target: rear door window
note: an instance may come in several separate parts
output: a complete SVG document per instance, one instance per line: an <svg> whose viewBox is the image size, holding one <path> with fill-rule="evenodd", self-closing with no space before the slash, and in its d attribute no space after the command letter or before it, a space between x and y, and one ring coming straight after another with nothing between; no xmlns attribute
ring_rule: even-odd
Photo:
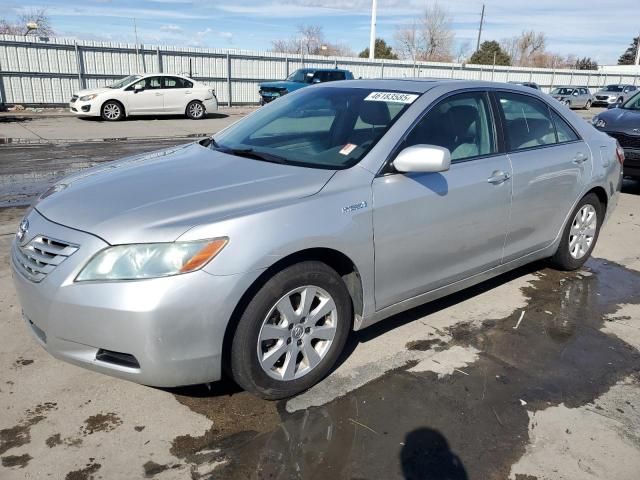
<svg viewBox="0 0 640 480"><path fill-rule="evenodd" d="M508 92L498 92L497 96L505 119L505 134L509 150L514 151L548 145L557 143L556 134L549 107L542 101L530 96Z"/></svg>
<svg viewBox="0 0 640 480"><path fill-rule="evenodd" d="M578 136L570 125L558 114L555 111L551 110L551 115L556 129L558 142L562 143L580 140Z"/></svg>

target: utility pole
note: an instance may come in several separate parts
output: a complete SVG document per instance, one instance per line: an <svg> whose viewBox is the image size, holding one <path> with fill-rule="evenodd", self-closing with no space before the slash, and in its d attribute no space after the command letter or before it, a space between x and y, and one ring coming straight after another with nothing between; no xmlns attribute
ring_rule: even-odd
<svg viewBox="0 0 640 480"><path fill-rule="evenodd" d="M139 52L138 46L137 25L135 17L133 18L134 26L135 47L136 55L136 63L138 72L135 73L139 73L140 69Z"/></svg>
<svg viewBox="0 0 640 480"><path fill-rule="evenodd" d="M636 55L634 64L637 66L640 65L640 32L638 36L638 40L636 43Z"/></svg>
<svg viewBox="0 0 640 480"><path fill-rule="evenodd" d="M482 31L484 19L485 8L485 4L483 4L482 7L481 16L478 34L477 40L476 51L478 51L480 47L480 44Z"/></svg>
<svg viewBox="0 0 640 480"><path fill-rule="evenodd" d="M375 59L375 51L376 29L377 2L377 0L372 0L371 26L370 31L369 57L369 59Z"/></svg>

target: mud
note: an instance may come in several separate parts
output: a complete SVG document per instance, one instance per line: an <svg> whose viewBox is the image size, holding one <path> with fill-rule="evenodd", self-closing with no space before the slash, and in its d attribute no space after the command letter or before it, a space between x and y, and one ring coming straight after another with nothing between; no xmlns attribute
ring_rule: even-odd
<svg viewBox="0 0 640 480"><path fill-rule="evenodd" d="M2 457L2 465L9 468L13 467L24 468L28 465L29 461L33 458L28 454L18 455L20 456L13 455Z"/></svg>
<svg viewBox="0 0 640 480"><path fill-rule="evenodd" d="M92 480L96 478L94 474L99 471L102 465L95 463L87 463L84 468L69 472L65 477L65 480Z"/></svg>
<svg viewBox="0 0 640 480"><path fill-rule="evenodd" d="M52 448L63 443L62 442L61 436L59 433L52 435L46 439L45 444L50 448Z"/></svg>
<svg viewBox="0 0 640 480"><path fill-rule="evenodd" d="M620 380L627 378L640 384L640 353L627 343L600 330L620 305L640 303L640 274L608 261L593 259L580 272L566 273L545 269L535 274L537 278L523 289L528 304L507 317L459 324L447 332L452 339L448 346L473 347L481 352L478 361L451 375L441 377L431 372L409 372L410 365L392 372L328 404L289 414L282 404L264 402L243 394L177 397L180 402L213 420L213 428L203 437L174 439L172 452L191 465L192 478L271 478L275 479L374 478L429 478L497 480L507 478L511 467L524 453L528 440L529 413L561 404L573 408L590 404ZM407 348L429 349L442 347L429 338L408 344Z"/></svg>
<svg viewBox="0 0 640 480"><path fill-rule="evenodd" d="M113 430L122 424L122 420L114 413L111 412L106 414L102 413L91 416L84 421L84 426L82 430L83 435L90 435L96 432L108 432Z"/></svg>
<svg viewBox="0 0 640 480"><path fill-rule="evenodd" d="M0 456L10 450L28 444L31 440L30 431L31 427L44 420L46 417L45 413L49 411L57 408L57 404L52 402L47 402L36 406L32 409L26 410L24 418L16 425L12 427L0 430Z"/></svg>

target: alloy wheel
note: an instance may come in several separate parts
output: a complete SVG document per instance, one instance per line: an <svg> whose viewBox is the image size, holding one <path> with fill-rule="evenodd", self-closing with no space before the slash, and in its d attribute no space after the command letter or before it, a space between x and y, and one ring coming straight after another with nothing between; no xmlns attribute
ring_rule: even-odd
<svg viewBox="0 0 640 480"><path fill-rule="evenodd" d="M310 284L290 291L277 301L265 317L258 337L257 350L259 364L265 373L276 380L289 381L301 378L317 367L327 354L336 335L338 318L336 305L332 297L322 288Z"/></svg>
<svg viewBox="0 0 640 480"><path fill-rule="evenodd" d="M105 106L103 111L106 118L110 120L115 120L119 117L121 112L120 108L117 104L113 103L110 103Z"/></svg>
<svg viewBox="0 0 640 480"><path fill-rule="evenodd" d="M578 260L585 256L593 243L597 227L597 215L596 210L592 204L585 204L576 214L573 220L569 236L569 250L570 254L574 259Z"/></svg>
<svg viewBox="0 0 640 480"><path fill-rule="evenodd" d="M203 115L204 111L204 110L203 106L199 103L195 102L189 106L189 115L193 118L199 118Z"/></svg>

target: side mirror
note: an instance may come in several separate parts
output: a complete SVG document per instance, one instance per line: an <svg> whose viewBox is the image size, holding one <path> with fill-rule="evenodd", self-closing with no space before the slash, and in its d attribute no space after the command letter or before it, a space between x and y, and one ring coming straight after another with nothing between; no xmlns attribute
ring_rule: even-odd
<svg viewBox="0 0 640 480"><path fill-rule="evenodd" d="M573 92L573 96L579 96L579 92Z"/></svg>
<svg viewBox="0 0 640 480"><path fill-rule="evenodd" d="M317 83L321 83L321 80L318 78L314 78L312 81L312 83L317 84Z"/></svg>
<svg viewBox="0 0 640 480"><path fill-rule="evenodd" d="M145 88L143 84L136 84L134 87L134 93L137 93L143 91Z"/></svg>
<svg viewBox="0 0 640 480"><path fill-rule="evenodd" d="M618 108L619 104L619 103L615 102L617 103L612 104L608 104L607 109L613 109Z"/></svg>
<svg viewBox="0 0 640 480"><path fill-rule="evenodd" d="M406 148L400 152L393 162L394 168L400 172L441 172L449 170L451 162L451 156L450 152L447 148L431 145L415 145Z"/></svg>

